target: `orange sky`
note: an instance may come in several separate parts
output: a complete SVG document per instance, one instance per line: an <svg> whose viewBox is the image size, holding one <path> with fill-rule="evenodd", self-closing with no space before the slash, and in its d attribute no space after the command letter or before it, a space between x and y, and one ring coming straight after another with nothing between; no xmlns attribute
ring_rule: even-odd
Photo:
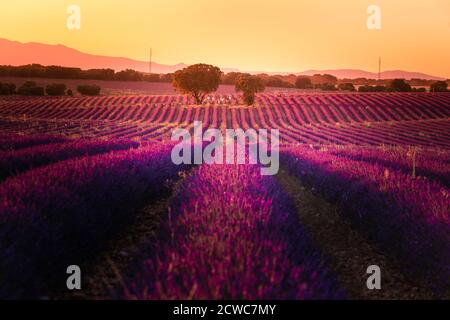
<svg viewBox="0 0 450 320"><path fill-rule="evenodd" d="M153 47L154 61L167 64L203 62L250 71L284 71L297 72L309 69L357 68L377 72L378 55L383 56L383 70L401 69L411 71L418 71L450 78L450 0L307 0L128 0L14 0L2 5L0 13L0 37L23 42L33 41L54 44L60 43L89 53L128 57L147 61L149 46ZM367 16L366 9L371 4L380 5L382 12L382 29L378 31L366 29ZM66 25L66 9L69 4L78 4L81 9L81 30L67 30Z"/></svg>

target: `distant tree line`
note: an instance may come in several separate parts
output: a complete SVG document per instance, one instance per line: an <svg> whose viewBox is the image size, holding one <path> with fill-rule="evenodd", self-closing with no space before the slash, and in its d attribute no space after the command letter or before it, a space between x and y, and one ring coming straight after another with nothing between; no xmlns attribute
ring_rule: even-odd
<svg viewBox="0 0 450 320"><path fill-rule="evenodd" d="M270 87L308 89L328 91L390 92L426 92L425 85L432 92L443 92L448 91L448 81L434 81L419 79L406 80L402 79L384 80L378 80L361 78L357 79L337 79L334 75L324 74L316 74L312 76L280 75L257 74L250 77L248 73L235 72L225 73L214 69L214 85L224 84L235 86L236 90L243 92L242 88L255 86L253 88ZM193 79L193 75L183 78L187 75L180 70L174 73L162 74L149 74L129 69L117 72L112 69L95 69L83 70L79 68L55 66L44 66L36 64L21 66L0 66L0 77L48 78L55 79L75 79L121 81L138 81L174 83L175 88L182 92L187 92L181 86L188 86L188 79ZM33 95L73 95L72 90L66 90L66 85L55 83L42 88L29 81L17 89L13 84L0 84L0 95L12 94ZM80 85L76 90L83 95L100 95L101 88L97 85L92 86ZM195 68L182 70L196 73L203 68L212 70L210 65L200 64ZM201 94L197 93L194 97L198 102L202 100ZM423 86L417 89L412 86ZM244 78L247 84L243 84Z"/></svg>
<svg viewBox="0 0 450 320"><path fill-rule="evenodd" d="M427 91L425 87L416 88L412 87L411 83L403 79L394 79L389 81L386 85L365 85L359 86L358 91L361 92L425 92ZM448 92L448 85L447 81L434 81L429 86L429 92Z"/></svg>
<svg viewBox="0 0 450 320"><path fill-rule="evenodd" d="M0 77L13 77L36 78L67 79L105 80L114 81L137 81L160 82L172 82L172 74L148 74L129 69L117 72L112 69L95 69L83 70L79 68L56 66L44 66L37 64L30 64L32 65L16 66L0 66Z"/></svg>
<svg viewBox="0 0 450 320"><path fill-rule="evenodd" d="M298 77L295 83L295 87L299 89L320 89L324 91L356 91L356 85L350 80L345 81L339 80L332 76L328 75L315 75L312 77L308 77L304 76ZM411 82L404 79L394 79L390 80L383 80L383 84L367 85L359 85L358 90L360 92L425 92L427 91L425 87L415 88L411 85ZM430 92L447 92L448 85L446 81L436 81L430 83Z"/></svg>
<svg viewBox="0 0 450 320"><path fill-rule="evenodd" d="M430 92L446 92L450 79L446 81L441 81L418 79L405 80L403 79L387 79L379 80L362 78L354 79L339 79L332 75L326 74L316 74L312 76L280 75L257 74L256 76L260 78L263 84L267 87L294 88L301 89L311 89L327 91L349 91L372 92L394 91L401 92L422 92L427 91L424 87L428 87ZM238 77L245 73L233 72L222 75L222 84L234 85ZM419 86L422 88L413 88Z"/></svg>
<svg viewBox="0 0 450 320"><path fill-rule="evenodd" d="M0 95L8 95L15 94L16 90L16 85L11 83L1 83L0 81Z"/></svg>
<svg viewBox="0 0 450 320"><path fill-rule="evenodd" d="M271 76L265 77L258 75L252 75L245 73L234 72L224 75L219 68L211 65L203 64L196 64L175 72L173 83L175 90L185 94L191 94L195 100L197 104L202 104L206 95L217 90L220 82L228 84L234 84L236 92L242 93L242 99L245 104L250 105L254 103L256 93L264 91L266 86L277 79ZM338 79L331 75L325 74L323 75L317 74L311 77L302 76L296 78L294 86L300 89L320 89L326 91L356 91L354 84L350 82L339 83ZM380 85L371 86L369 85L363 85L358 88L358 92L425 92L426 88L414 88L403 79L394 79L388 82L386 86ZM448 91L448 85L446 81L438 81L431 84L430 91L435 92L444 92Z"/></svg>
<svg viewBox="0 0 450 320"><path fill-rule="evenodd" d="M16 89L16 85L11 83L0 83L0 95L15 95L15 94L27 96L42 96L46 95L51 96L65 96L63 95L73 96L73 92L71 89L67 90L67 86L62 83L47 84L45 87L37 85L37 83L33 81L27 81L20 86L20 87ZM101 91L101 87L97 85L79 85L77 88L78 93L82 95L90 96L94 96L99 95Z"/></svg>

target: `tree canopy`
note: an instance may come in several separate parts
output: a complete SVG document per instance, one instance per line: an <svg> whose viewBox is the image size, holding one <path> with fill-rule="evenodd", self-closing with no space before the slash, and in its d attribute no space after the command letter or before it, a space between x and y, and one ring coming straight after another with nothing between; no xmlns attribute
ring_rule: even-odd
<svg viewBox="0 0 450 320"><path fill-rule="evenodd" d="M264 91L265 87L263 81L259 77L248 74L243 74L238 77L236 81L235 88L237 92L243 92L243 99L246 104L250 105L254 103L256 93Z"/></svg>
<svg viewBox="0 0 450 320"><path fill-rule="evenodd" d="M194 98L197 104L201 104L203 101L206 94L216 91L218 89L221 79L222 72L219 68L211 65L203 64L195 64L178 71L173 75L173 86L178 91L185 94L191 94Z"/></svg>
<svg viewBox="0 0 450 320"><path fill-rule="evenodd" d="M308 77L298 77L295 83L296 88L301 89L307 89L312 88L312 83L310 78Z"/></svg>
<svg viewBox="0 0 450 320"><path fill-rule="evenodd" d="M401 92L408 92L412 91L411 85L407 83L404 79L395 79L391 81L388 87L388 88L390 91Z"/></svg>
<svg viewBox="0 0 450 320"><path fill-rule="evenodd" d="M438 81L432 84L431 84L430 88L430 92L447 92L448 90L448 85L446 81Z"/></svg>

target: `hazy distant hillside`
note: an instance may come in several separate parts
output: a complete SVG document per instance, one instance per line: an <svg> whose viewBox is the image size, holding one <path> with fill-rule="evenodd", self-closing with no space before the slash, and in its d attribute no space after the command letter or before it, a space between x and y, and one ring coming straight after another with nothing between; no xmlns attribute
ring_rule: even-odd
<svg viewBox="0 0 450 320"><path fill-rule="evenodd" d="M55 65L71 67L78 67L83 69L106 68L110 68L118 71L126 69L132 69L144 72L148 72L149 68L148 62L135 60L127 58L102 56L89 54L61 45L51 45L36 43L23 43L0 39L0 64L5 65L22 65L34 63L38 63L44 65ZM182 64L172 65L165 65L152 62L152 72L157 73L170 73L185 67L186 65Z"/></svg>
<svg viewBox="0 0 450 320"><path fill-rule="evenodd" d="M127 58L96 55L81 52L77 50L61 45L52 45L37 43L21 43L4 39L0 39L0 65L24 65L34 63L45 65L55 65L71 67L78 67L83 69L106 68L110 68L118 71L126 69L132 69L143 72L148 72L149 68L148 61L140 61ZM358 78L367 78L376 79L378 74L361 70L349 69L339 69L335 70L308 70L297 74L299 75L330 74L342 79L345 78L353 79ZM385 71L381 73L381 79L403 78L407 79L416 78L431 80L443 80L443 78L416 72L412 72L397 70L393 71ZM188 66L184 64L166 65L152 62L152 73L170 73ZM232 68L222 68L223 72L239 71L238 69ZM279 73L275 72L269 72L269 74L286 74L286 72Z"/></svg>
<svg viewBox="0 0 450 320"><path fill-rule="evenodd" d="M308 70L297 74L300 75L311 76L315 74L324 74L324 73L333 75L340 79L345 79L343 78L352 79L361 78L374 79L378 79L378 73L375 73L362 70L352 69L339 69L335 70ZM383 71L380 75L381 79L386 79L403 78L409 80L414 78L430 80L445 80L444 78L438 77L417 72L411 72L399 70L394 70L392 71Z"/></svg>

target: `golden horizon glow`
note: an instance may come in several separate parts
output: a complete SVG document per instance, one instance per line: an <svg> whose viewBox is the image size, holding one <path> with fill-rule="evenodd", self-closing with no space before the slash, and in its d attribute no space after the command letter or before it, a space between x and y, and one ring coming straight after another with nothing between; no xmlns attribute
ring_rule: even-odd
<svg viewBox="0 0 450 320"><path fill-rule="evenodd" d="M383 70L400 70L421 72L450 79L450 0L379 0L375 1L357 0L317 0L313 1L287 0L137 0L119 1L99 0L16 0L3 5L0 14L0 38L24 42L38 42L52 44L61 44L88 53L147 60L149 48L153 46L153 61L164 64L186 63L191 64L201 62L248 71L289 72L299 72L310 69L359 69L376 72L378 67L378 57L383 56ZM382 12L382 30L367 30L366 23L367 17L366 8L372 4L380 5ZM71 3L81 7L81 30L67 30L66 25L67 15L66 10Z"/></svg>

